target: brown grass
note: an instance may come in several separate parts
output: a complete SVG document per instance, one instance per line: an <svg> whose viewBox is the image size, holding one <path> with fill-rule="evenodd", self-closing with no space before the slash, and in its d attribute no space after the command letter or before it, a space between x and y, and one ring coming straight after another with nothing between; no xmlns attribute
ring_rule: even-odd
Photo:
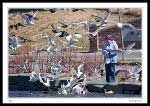
<svg viewBox="0 0 150 106"><path fill-rule="evenodd" d="M57 22L59 21L63 18L69 21L76 21L78 22L90 20L91 18L90 16L93 15L104 17L107 15L106 11L102 10L88 9L84 9L85 11L70 12L66 12L62 10L59 10L54 13L50 13L47 11L39 11L39 13L37 15L38 20L33 21L36 23L35 25L23 27L19 27L19 30L14 30L16 29L11 30L8 34L10 35L12 32L16 34L16 36L23 36L29 38L30 38L35 35L40 34L47 34L53 37L54 37L54 35L51 30L51 24L55 24L59 26L61 25ZM44 45L47 44L47 40L35 38L30 39L34 41L35 42L24 43L22 49L25 46L29 48L28 50L30 51L35 48L40 48ZM85 47L79 50L80 51L88 51L89 47L89 41L87 35L86 35L81 38L80 38L78 43L75 44L78 46L80 46ZM23 19L22 18L17 16L17 14L20 14L20 12L15 12L17 13L9 13L9 24L15 24L19 22L20 23L24 23ZM88 32L88 31L82 28L77 27L75 28L66 28L62 29L73 35L74 35L75 32ZM106 27L111 25L117 22L119 22L119 15L117 14L112 14L110 17L108 25ZM126 21L132 18L135 18L135 16L131 15L122 15L121 18L121 22ZM57 41L57 45L62 44L58 41ZM26 13L33 14L32 12L28 12ZM133 13L137 13L136 9ZM94 20L91 20L93 22L94 24ZM65 38L63 38L61 39L65 40ZM19 53L18 51L18 50L16 52ZM19 50L20 51L22 51L23 50ZM20 47L19 49L21 49Z"/></svg>

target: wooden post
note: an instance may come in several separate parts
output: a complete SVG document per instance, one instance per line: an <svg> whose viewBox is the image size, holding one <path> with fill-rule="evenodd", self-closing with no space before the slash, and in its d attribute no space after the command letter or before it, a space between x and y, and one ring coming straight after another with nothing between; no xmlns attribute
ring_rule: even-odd
<svg viewBox="0 0 150 106"><path fill-rule="evenodd" d="M124 50L124 42L122 32L120 29L121 40L122 44L122 50ZM121 14L120 16L121 12L119 8L119 22L121 22ZM122 60L124 60L124 54L122 52Z"/></svg>
<svg viewBox="0 0 150 106"><path fill-rule="evenodd" d="M97 33L97 51L98 51L98 56L100 58L100 42L99 42L99 34ZM98 59L99 61L100 59ZM99 62L98 62L99 63ZM99 64L98 65L99 65Z"/></svg>

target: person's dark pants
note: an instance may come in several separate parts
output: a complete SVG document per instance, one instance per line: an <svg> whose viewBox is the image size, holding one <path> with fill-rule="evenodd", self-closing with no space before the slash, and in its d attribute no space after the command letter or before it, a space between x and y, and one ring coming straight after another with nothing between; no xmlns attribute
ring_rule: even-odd
<svg viewBox="0 0 150 106"><path fill-rule="evenodd" d="M109 82L114 82L115 80L115 67L116 63L108 63L110 64L105 64L106 76L106 81Z"/></svg>

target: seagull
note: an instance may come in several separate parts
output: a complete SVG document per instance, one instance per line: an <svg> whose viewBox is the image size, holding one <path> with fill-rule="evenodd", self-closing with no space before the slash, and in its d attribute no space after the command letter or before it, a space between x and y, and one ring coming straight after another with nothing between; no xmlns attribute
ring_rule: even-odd
<svg viewBox="0 0 150 106"><path fill-rule="evenodd" d="M122 37L126 37L127 35L130 36L135 35L139 37L141 37L141 29L139 29L135 28L132 24L126 23L117 23L117 25L120 29L121 27L121 31L124 36Z"/></svg>
<svg viewBox="0 0 150 106"><path fill-rule="evenodd" d="M110 17L111 13L111 9L108 9L108 13L105 18L100 17L98 16L92 15L90 16L96 20L96 22L100 22L102 26L103 25L108 24L108 18Z"/></svg>
<svg viewBox="0 0 150 106"><path fill-rule="evenodd" d="M67 95L68 93L64 84L61 84L61 88L58 90L58 94L60 94Z"/></svg>
<svg viewBox="0 0 150 106"><path fill-rule="evenodd" d="M74 35L76 39L81 38L82 37L81 33L75 33L75 35Z"/></svg>
<svg viewBox="0 0 150 106"><path fill-rule="evenodd" d="M49 13L55 13L56 12L56 8L45 8L43 9L49 11Z"/></svg>
<svg viewBox="0 0 150 106"><path fill-rule="evenodd" d="M84 73L84 78L83 82L78 82L72 89L72 93L75 94L75 93L80 94L86 94L87 90L85 90L85 88L87 81L86 75Z"/></svg>
<svg viewBox="0 0 150 106"><path fill-rule="evenodd" d="M130 50L135 46L135 42L131 44L126 47L126 50Z"/></svg>
<svg viewBox="0 0 150 106"><path fill-rule="evenodd" d="M36 51L41 52L39 51L44 51L51 52L49 51L53 49L50 48L55 45L56 45L55 40L50 37L49 35L38 34L34 36L31 37L36 37L46 39L48 40L48 44L47 45L42 47L41 49L37 49ZM47 50L44 50L44 48L45 48L48 47ZM51 46L51 45L52 45L53 46Z"/></svg>
<svg viewBox="0 0 150 106"><path fill-rule="evenodd" d="M59 21L57 22L63 25L61 27L65 28L72 24L73 23L64 19L60 19L63 21L61 22Z"/></svg>
<svg viewBox="0 0 150 106"><path fill-rule="evenodd" d="M70 87L70 85L74 79L74 77L72 75L70 79L69 80L68 82L67 80L67 84L66 87Z"/></svg>
<svg viewBox="0 0 150 106"><path fill-rule="evenodd" d="M78 34L77 36L76 34L73 38L72 35L70 35L66 37L66 40L69 42L67 42L60 40L63 44L62 45L63 49L68 48L74 47L78 48L82 48L84 47L75 46L75 43L79 40L76 38L79 38Z"/></svg>
<svg viewBox="0 0 150 106"><path fill-rule="evenodd" d="M51 45L56 45L55 41L49 36L47 35L43 35L42 38L44 38L48 39L48 46Z"/></svg>
<svg viewBox="0 0 150 106"><path fill-rule="evenodd" d="M18 36L18 42L20 43L31 42L31 40L27 38L20 36Z"/></svg>
<svg viewBox="0 0 150 106"><path fill-rule="evenodd" d="M84 21L79 23L84 26L81 26L85 29L89 30L90 26L91 28L92 23L89 21Z"/></svg>
<svg viewBox="0 0 150 106"><path fill-rule="evenodd" d="M84 63L85 62L81 63L78 67L77 72L77 76L78 78L84 73L82 72L81 71L82 67L83 69Z"/></svg>
<svg viewBox="0 0 150 106"><path fill-rule="evenodd" d="M14 25L9 25L8 27L9 31L13 29Z"/></svg>
<svg viewBox="0 0 150 106"><path fill-rule="evenodd" d="M25 25L31 25L35 24L32 20L32 18L30 18L26 15L25 14L21 14L21 16L24 20L25 21Z"/></svg>
<svg viewBox="0 0 150 106"><path fill-rule="evenodd" d="M77 48L84 48L82 47L76 46L74 45L75 41L70 41L69 43L63 44L62 44L65 50L65 48L68 48L74 47Z"/></svg>
<svg viewBox="0 0 150 106"><path fill-rule="evenodd" d="M99 32L101 29L101 27L99 27L93 32L87 32L87 34L89 34L91 38L96 37Z"/></svg>
<svg viewBox="0 0 150 106"><path fill-rule="evenodd" d="M109 91L105 89L104 88L104 93L107 94L114 94L114 91L110 90Z"/></svg>
<svg viewBox="0 0 150 106"><path fill-rule="evenodd" d="M9 47L11 50L15 50L23 45L20 45L16 36L14 35L11 36L13 37L9 37Z"/></svg>
<svg viewBox="0 0 150 106"><path fill-rule="evenodd" d="M62 62L60 61L57 63L52 64L51 69L52 72L60 72L66 68L60 64Z"/></svg>
<svg viewBox="0 0 150 106"><path fill-rule="evenodd" d="M9 28L9 31L13 29L14 27L16 31L17 29L18 31L19 26L26 27L24 25L20 23L17 23L13 25L9 25L8 30Z"/></svg>
<svg viewBox="0 0 150 106"><path fill-rule="evenodd" d="M54 8L52 8L50 9L49 10L50 13L55 13L56 11L56 9Z"/></svg>
<svg viewBox="0 0 150 106"><path fill-rule="evenodd" d="M57 37L64 37L69 36L69 33L65 31L61 31L57 33L54 35Z"/></svg>
<svg viewBox="0 0 150 106"><path fill-rule="evenodd" d="M118 50L120 49L116 50L109 50L110 54L114 54L118 53L129 54L129 50L130 50L135 46L135 42L127 46L125 50Z"/></svg>
<svg viewBox="0 0 150 106"><path fill-rule="evenodd" d="M74 22L68 21L64 19L62 19L62 22L58 21L58 23L62 24L62 27L65 28L69 26L72 27L76 27L80 25L81 24L83 23L79 22Z"/></svg>
<svg viewBox="0 0 150 106"><path fill-rule="evenodd" d="M89 30L90 26L91 28L92 23L89 21L78 22L74 22L68 21L64 19L62 19L62 22L58 21L58 23L62 24L62 27L65 28L70 26L71 27L75 27L79 26L84 28L85 29Z"/></svg>
<svg viewBox="0 0 150 106"><path fill-rule="evenodd" d="M28 81L35 82L40 79L39 78L38 74L34 71L32 71L30 76L30 80Z"/></svg>
<svg viewBox="0 0 150 106"><path fill-rule="evenodd" d="M132 31L137 30L142 30L140 29L135 28L132 24L126 23L117 23L117 26L122 29L134 30Z"/></svg>
<svg viewBox="0 0 150 106"><path fill-rule="evenodd" d="M71 93L72 88L81 80L79 78L72 76L70 80L70 82L69 86L66 87L68 91L70 91Z"/></svg>
<svg viewBox="0 0 150 106"><path fill-rule="evenodd" d="M133 71L133 73L137 73L136 74L141 72L142 70L141 64L137 63L136 62L137 65Z"/></svg>
<svg viewBox="0 0 150 106"><path fill-rule="evenodd" d="M81 77L82 74L83 76L83 72L81 72L82 67L83 69L84 63L83 61L78 67L76 71L73 67L72 71L74 71L78 79L79 78Z"/></svg>
<svg viewBox="0 0 150 106"><path fill-rule="evenodd" d="M40 82L45 86L48 87L50 87L50 78L48 77L44 78L46 79L46 82L44 81L43 80L40 73L39 73L38 77Z"/></svg>
<svg viewBox="0 0 150 106"><path fill-rule="evenodd" d="M27 14L21 14L20 16L24 19L25 23L25 25L32 25L36 23L33 22L33 18L34 20L38 12L38 9L33 15Z"/></svg>
<svg viewBox="0 0 150 106"><path fill-rule="evenodd" d="M86 11L82 9L78 9L72 8L72 12L75 12L81 10L82 11Z"/></svg>
<svg viewBox="0 0 150 106"><path fill-rule="evenodd" d="M93 78L94 80L97 79L99 77L99 73L102 77L103 75L104 68L103 70L104 66L103 64L99 67L97 67L95 68L92 76L95 78Z"/></svg>
<svg viewBox="0 0 150 106"><path fill-rule="evenodd" d="M57 46L56 48L52 48L52 46L49 46L46 51L47 51L48 54L52 54L53 55L58 53L62 50L66 48L62 45Z"/></svg>
<svg viewBox="0 0 150 106"><path fill-rule="evenodd" d="M59 33L61 28L62 27L55 27L54 24L51 24L53 34L54 33Z"/></svg>
<svg viewBox="0 0 150 106"><path fill-rule="evenodd" d="M72 87L72 85L73 87L76 82L74 81L76 81L73 75L68 81L67 79L67 85L61 84L61 87L58 91L59 94L64 94L65 95L71 92Z"/></svg>
<svg viewBox="0 0 150 106"><path fill-rule="evenodd" d="M137 65L134 70L130 70L129 72L131 77L132 78L136 80L139 80L141 71L142 71L142 68L140 64L137 64Z"/></svg>

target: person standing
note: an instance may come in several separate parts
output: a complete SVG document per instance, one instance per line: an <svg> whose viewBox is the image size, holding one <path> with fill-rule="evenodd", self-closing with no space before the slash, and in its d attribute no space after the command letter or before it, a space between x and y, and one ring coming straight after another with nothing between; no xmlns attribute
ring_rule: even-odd
<svg viewBox="0 0 150 106"><path fill-rule="evenodd" d="M114 41L110 35L106 35L105 38L105 42L102 46L102 48L103 60L105 64L106 76L106 82L108 83L115 82L115 66L117 62L117 54L115 53L111 53L111 50L117 50L118 49L118 45L117 45L116 41Z"/></svg>

